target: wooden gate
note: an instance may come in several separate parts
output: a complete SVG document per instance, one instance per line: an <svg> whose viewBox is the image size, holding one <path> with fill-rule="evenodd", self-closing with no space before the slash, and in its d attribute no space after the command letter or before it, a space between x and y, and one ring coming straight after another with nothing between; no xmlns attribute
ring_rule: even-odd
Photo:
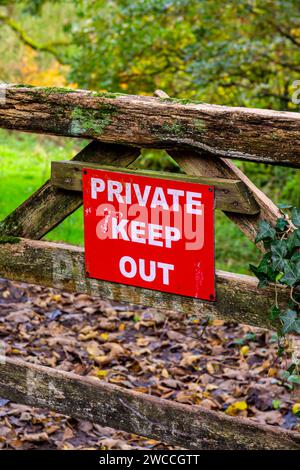
<svg viewBox="0 0 300 470"><path fill-rule="evenodd" d="M164 148L178 163L183 171L199 182L213 184L216 189L216 207L225 213L252 242L255 238L260 220L267 220L273 225L281 213L272 201L249 180L228 158L300 167L300 151L297 146L300 136L300 114L266 110L224 107L172 99L159 90L154 98L63 89L7 86L4 103L0 104L0 127L18 130L94 139L70 162L55 162L52 166L52 176L49 180L0 224L0 276L13 280L28 282L135 304L149 305L169 311L179 310L200 318L211 314L215 317L265 328L272 328L267 312L274 296L274 287L266 287L262 295L255 278L217 270L217 302L211 303L186 297L86 278L84 266L84 253L82 248L40 240L82 204L81 184L78 170L82 165L96 167L107 165L131 172L136 172L136 161L143 147ZM258 424L248 419L234 418L196 406L185 405L136 392L88 378L2 356L0 360L0 395L13 401L46 408L78 418L88 420L190 449L300 449L300 434ZM279 302L285 303L289 295L283 286L277 289Z"/></svg>

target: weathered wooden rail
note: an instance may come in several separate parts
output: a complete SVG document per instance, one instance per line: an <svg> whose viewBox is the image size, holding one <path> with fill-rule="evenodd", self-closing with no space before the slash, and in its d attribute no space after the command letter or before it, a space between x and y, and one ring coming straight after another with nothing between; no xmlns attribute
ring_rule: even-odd
<svg viewBox="0 0 300 470"><path fill-rule="evenodd" d="M90 163L89 168L101 169L112 171L120 171L131 174L142 174L148 176L172 180L192 182L206 184L215 186L216 208L226 211L241 213L255 214L259 212L259 206L245 184L240 179L229 179L217 177L197 176L192 176L176 174L168 172L157 172L149 170L139 170L127 169ZM82 181L81 174L82 170L87 164L83 162L75 162L68 161L64 162L52 162L52 184L62 189L77 191L82 191Z"/></svg>
<svg viewBox="0 0 300 470"><path fill-rule="evenodd" d="M272 285L261 294L255 278L221 271L217 272L217 302L209 303L197 299L86 278L84 267L84 253L82 248L39 240L82 204L80 171L83 165L132 173L138 172L136 161L142 147L165 148L179 164L186 175L158 174L167 178L213 184L216 188L216 207L221 210L253 241L256 235L259 221L265 219L274 224L280 212L270 199L261 191L231 162L224 157L300 167L300 152L297 145L300 138L300 114L265 110L233 108L173 100L162 92L156 92L157 98L97 93L62 89L7 86L5 103L0 104L0 127L28 131L95 139L69 162L53 162L51 178L26 201L0 223L0 275L9 279L24 281L131 303L156 306L167 311L179 310L200 318L208 315L266 328L272 328L267 312L275 294ZM19 402L47 408L160 440L192 449L300 449L300 434L260 425L252 421L230 417L195 406L188 406L130 391L84 377L8 358L3 356L0 360L0 395ZM283 287L277 289L279 303L287 301L287 290Z"/></svg>
<svg viewBox="0 0 300 470"><path fill-rule="evenodd" d="M207 410L197 406L185 405L122 388L111 384L106 384L94 378L88 377L83 377L67 372L24 362L16 359L4 358L0 358L0 384L1 396L6 396L15 401L29 405L48 408L80 419L84 419L104 425L108 425L125 431L150 437L191 449L295 449L299 449L300 443L300 434L287 431L281 431L273 427L261 425L249 420L238 418L232 418L217 412Z"/></svg>
<svg viewBox="0 0 300 470"><path fill-rule="evenodd" d="M220 106L181 100L174 100L166 96L154 97L137 96L108 93L95 93L87 91L13 86L6 86L6 103L0 107L0 127L74 137L97 138L104 142L119 143L133 146L159 148L187 148L209 152L217 156L300 167L300 152L298 145L300 134L300 113Z"/></svg>
<svg viewBox="0 0 300 470"><path fill-rule="evenodd" d="M217 318L236 321L264 328L275 328L266 313L274 300L274 287L265 288L262 296L261 290L257 288L257 281L253 276L240 275L223 271L217 271L217 301L212 303L188 297L153 290L122 285L110 282L87 278L85 273L83 248L58 243L21 239L16 243L7 243L2 245L0 251L0 276L14 280L54 287L68 291L73 291L138 305L154 305L162 309L185 312L200 318L212 315ZM281 286L278 291L280 301L285 302L288 298L287 290Z"/></svg>

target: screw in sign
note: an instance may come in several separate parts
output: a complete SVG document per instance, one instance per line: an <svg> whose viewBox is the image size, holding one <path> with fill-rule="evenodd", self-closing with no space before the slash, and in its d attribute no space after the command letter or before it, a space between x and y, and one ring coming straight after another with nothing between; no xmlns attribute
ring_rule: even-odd
<svg viewBox="0 0 300 470"><path fill-rule="evenodd" d="M214 214L214 190L212 186L178 180L173 180L109 170L84 168L82 176L83 187L85 247L85 259L87 276L93 278L207 300L215 300Z"/></svg>

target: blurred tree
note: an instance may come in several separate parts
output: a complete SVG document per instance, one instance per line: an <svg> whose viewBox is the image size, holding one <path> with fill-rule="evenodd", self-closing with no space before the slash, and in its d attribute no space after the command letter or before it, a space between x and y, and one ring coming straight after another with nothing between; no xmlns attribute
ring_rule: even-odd
<svg viewBox="0 0 300 470"><path fill-rule="evenodd" d="M65 86L67 82L66 78L68 66L62 65L61 55L64 48L70 44L68 34L64 32L63 27L67 20L68 16L74 16L74 9L71 3L67 4L62 11L62 3L58 1L54 2L32 0L22 1L0 0L0 80L15 83L26 83L34 85Z"/></svg>
<svg viewBox="0 0 300 470"><path fill-rule="evenodd" d="M293 81L300 77L300 0L231 0L227 1L169 0L130 0L110 1L100 0L90 1L78 0L77 5L77 21L70 26L76 51L70 59L72 79L84 87L111 89L121 91L151 93L157 87L163 88L172 96L189 96L217 103L285 109L293 107L291 100Z"/></svg>
<svg viewBox="0 0 300 470"><path fill-rule="evenodd" d="M152 93L155 88L165 89L171 96L196 98L216 103L288 109L296 108L290 99L294 91L292 83L300 77L300 0L240 0L216 1L202 0L117 0L73 0L71 15L64 1L31 0L15 1L0 0L4 11L0 13L0 21L13 31L21 42L39 52L53 55L59 62L70 66L69 80L84 88L103 89L136 93ZM62 13L67 12L58 26L62 30L59 38L43 41L26 28L23 18L42 17L48 6L60 6Z"/></svg>

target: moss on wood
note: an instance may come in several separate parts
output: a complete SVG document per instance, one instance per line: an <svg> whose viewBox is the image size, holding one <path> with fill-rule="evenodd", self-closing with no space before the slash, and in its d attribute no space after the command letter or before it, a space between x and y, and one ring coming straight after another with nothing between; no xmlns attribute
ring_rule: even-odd
<svg viewBox="0 0 300 470"><path fill-rule="evenodd" d="M104 98L110 99L114 99L122 95L121 93L103 92L93 92L93 96Z"/></svg>
<svg viewBox="0 0 300 470"><path fill-rule="evenodd" d="M64 94L77 92L77 89L58 87L44 87L39 91L41 91L47 95L55 93L58 94Z"/></svg>
<svg viewBox="0 0 300 470"><path fill-rule="evenodd" d="M1 110L0 124L2 128L74 137L98 138L97 133L92 129L105 130L99 138L106 143L118 141L125 144L142 148L164 148L166 143L175 145L177 149L192 149L199 154L203 150L218 157L259 162L263 163L289 165L293 167L300 167L300 151L297 145L300 137L300 113L287 113L283 114L279 111L249 109L197 104L196 100L183 100L164 98L159 99L139 96L126 95L126 99L111 100L98 98L91 92L77 90L67 95L55 94L48 96L39 88L24 89L21 93L16 88L6 86L6 104ZM164 122L172 124L177 121L186 126L186 132L178 138L175 134L171 135L164 133L161 127ZM107 126L111 118L111 111L107 112L105 118L100 116L100 125L93 122L97 114L96 110L108 104L115 105L117 115L113 119L114 125ZM194 126L194 119L201 119L206 123L205 142L203 142L203 132L197 132ZM57 110L62 110L63 114L60 119L54 117ZM271 134L279 131L283 132L278 134L278 140L271 138ZM72 110L77 118L72 126ZM86 109L86 113L78 112L76 107ZM92 121L90 125L85 125L87 120ZM177 102L187 105L173 104ZM91 128L91 132L85 130Z"/></svg>
<svg viewBox="0 0 300 470"><path fill-rule="evenodd" d="M5 243L14 244L18 243L22 240L18 237L10 236L0 236L0 244L7 244Z"/></svg>
<svg viewBox="0 0 300 470"><path fill-rule="evenodd" d="M110 105L104 105L99 109L88 109L77 107L73 110L71 115L72 119L71 128L73 133L83 134L88 131L94 131L97 135L101 135L105 128L112 122L112 118L116 111L115 107Z"/></svg>
<svg viewBox="0 0 300 470"><path fill-rule="evenodd" d="M179 104L183 105L192 104L203 104L203 101L188 99L173 98L167 97L159 97L160 101L166 102L174 104Z"/></svg>
<svg viewBox="0 0 300 470"><path fill-rule="evenodd" d="M166 133L171 134L175 134L176 136L180 136L184 134L186 129L185 128L180 122L177 121L172 124L170 124L166 123L162 124L161 128L164 134Z"/></svg>
<svg viewBox="0 0 300 470"><path fill-rule="evenodd" d="M18 232L20 228L20 226L18 220L14 217L13 213L7 216L4 220L0 222L0 237L4 237L12 233Z"/></svg>
<svg viewBox="0 0 300 470"><path fill-rule="evenodd" d="M204 132L206 129L206 125L204 121L200 119L195 119L193 123L194 123L194 125L195 129L199 132Z"/></svg>
<svg viewBox="0 0 300 470"><path fill-rule="evenodd" d="M34 86L33 85L25 84L15 84L17 85L12 85L13 88L34 88Z"/></svg>

